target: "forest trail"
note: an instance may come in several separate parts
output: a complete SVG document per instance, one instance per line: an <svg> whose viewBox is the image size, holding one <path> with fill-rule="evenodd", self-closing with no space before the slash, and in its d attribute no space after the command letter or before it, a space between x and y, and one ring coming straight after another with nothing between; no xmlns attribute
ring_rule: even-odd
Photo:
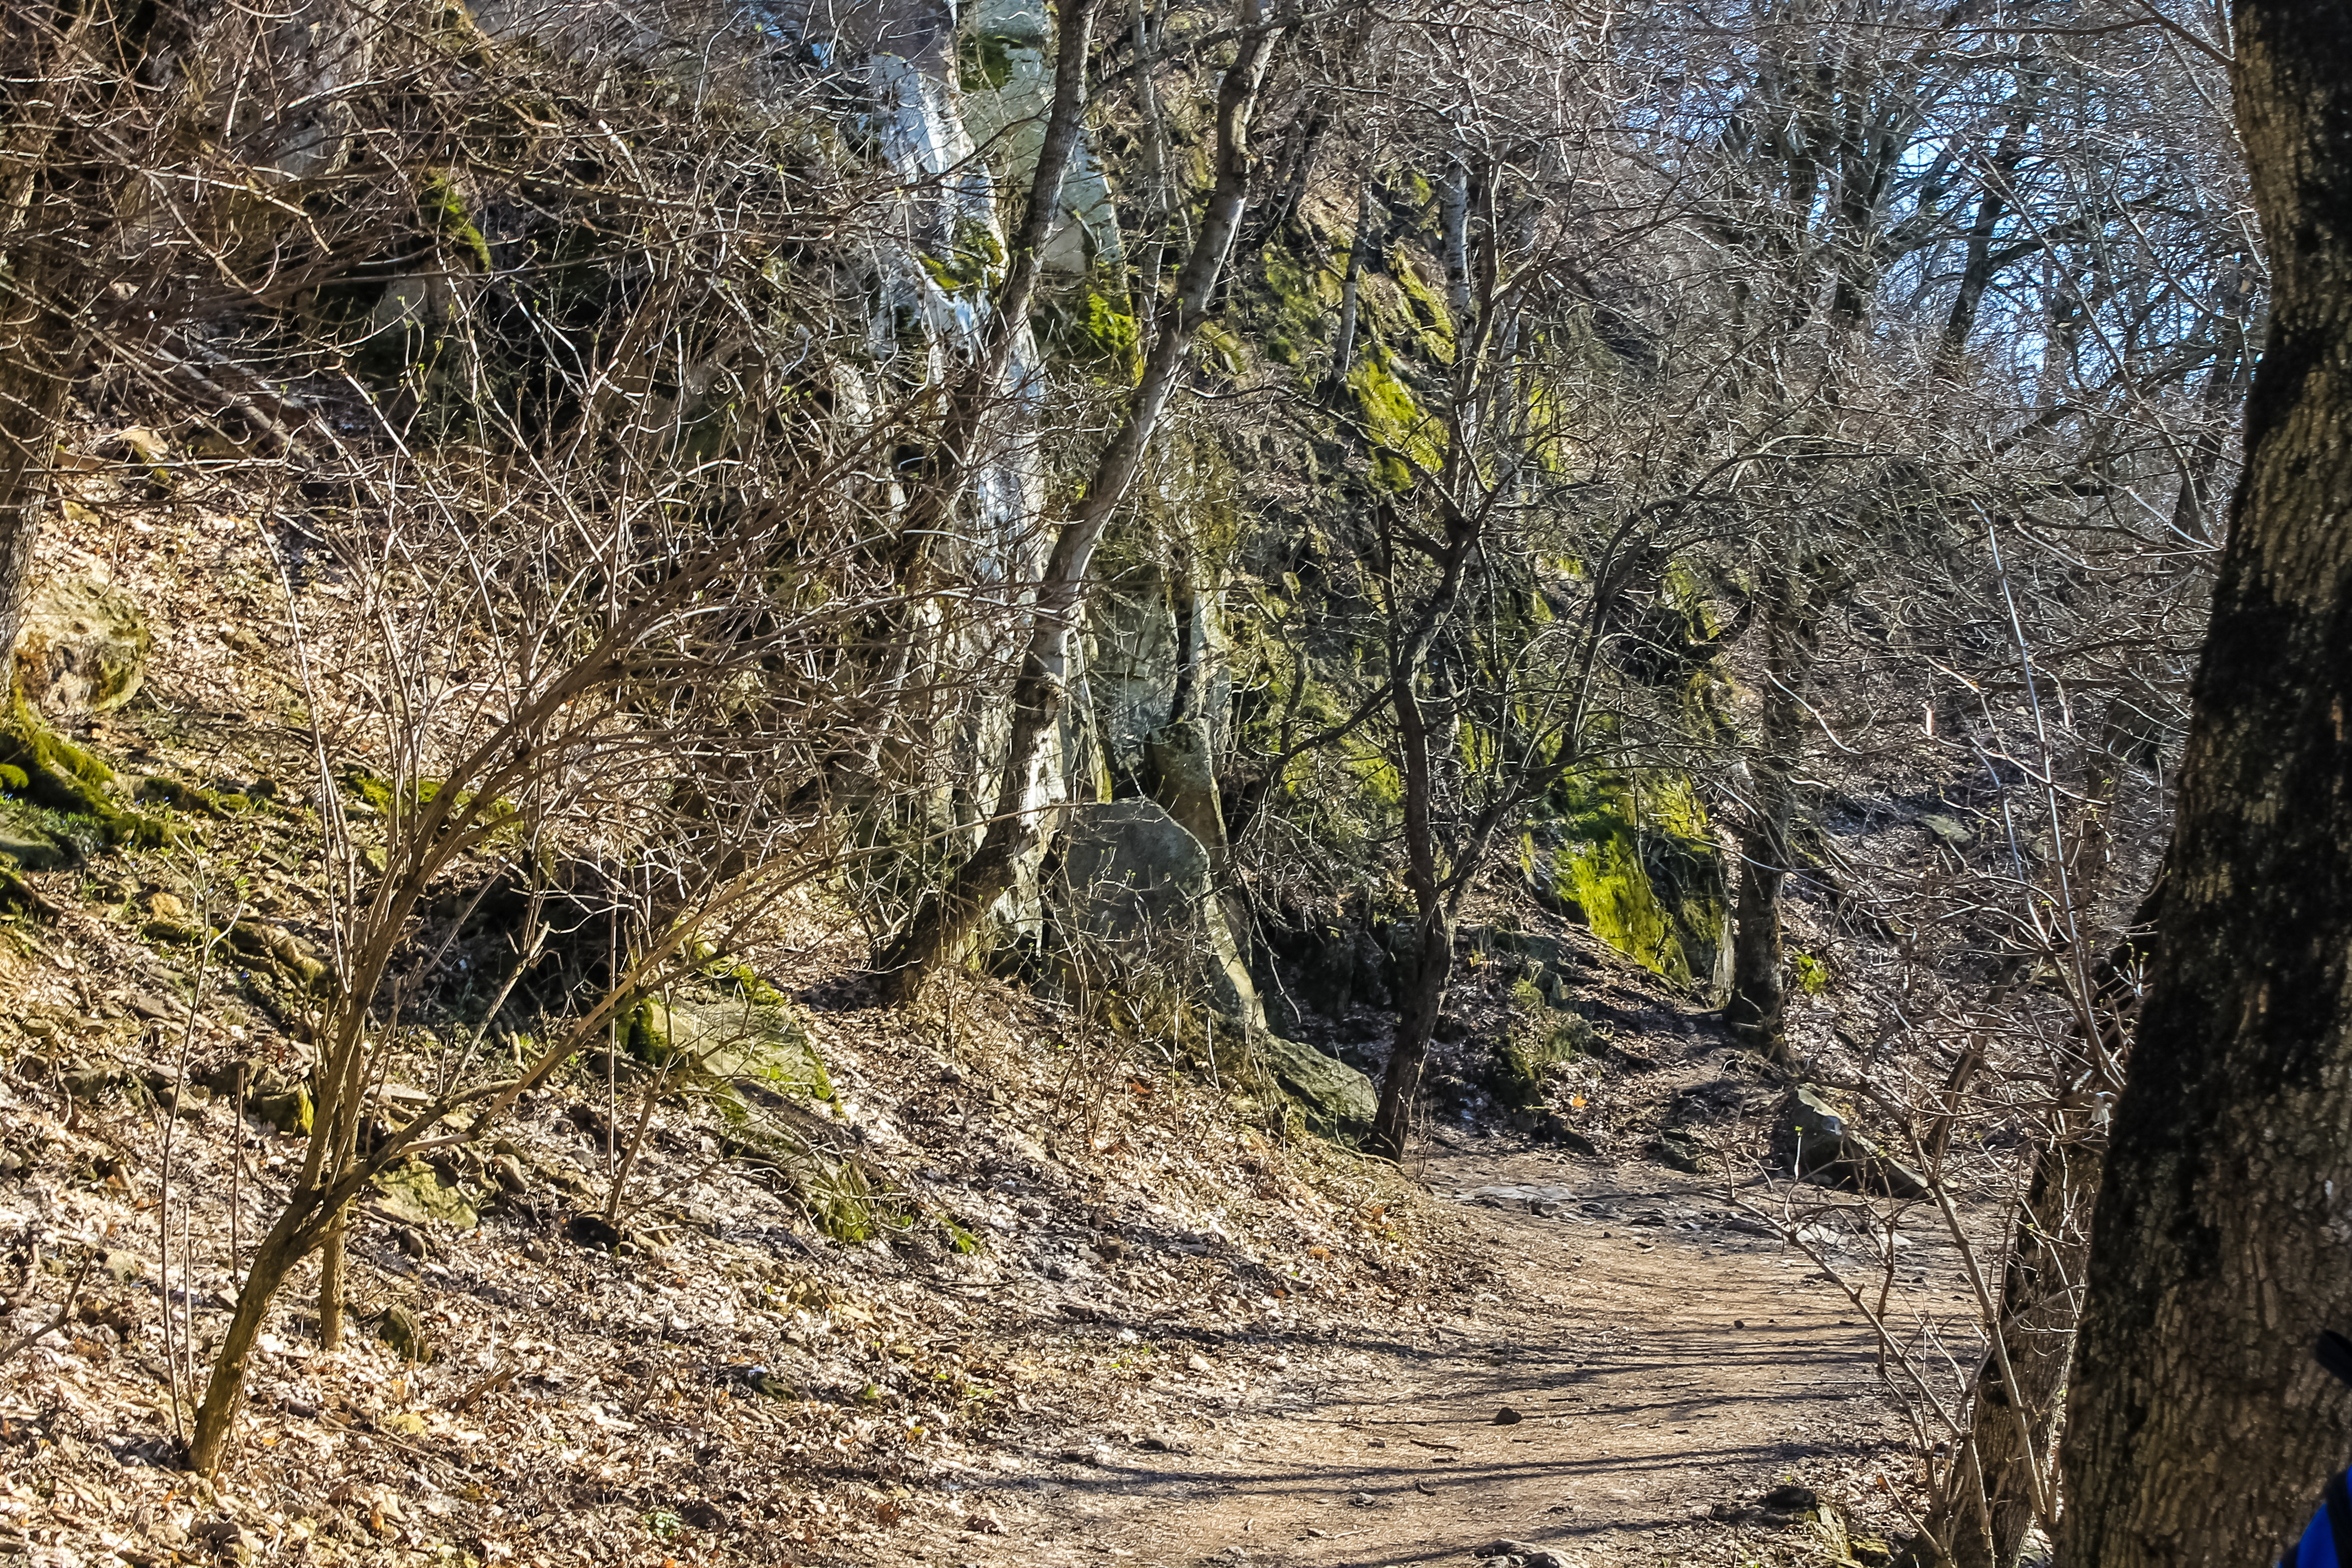
<svg viewBox="0 0 2352 1568"><path fill-rule="evenodd" d="M1762 1495L1791 1481L1812 1487L1853 1519L1856 1538L1899 1531L1902 1516L1877 1476L1908 1490L1901 1415L1878 1372L1874 1331L1799 1251L1740 1228L1722 1182L1636 1163L1608 1166L1542 1154L1484 1155L1468 1141L1436 1152L1424 1173L1433 1193L1466 1197L1475 1240L1492 1248L1495 1283L1449 1311L1397 1321L1393 1332L1288 1348L1289 1365L1244 1408L1218 1420L1172 1400L1159 1432L1097 1436L1092 1450L1043 1450L1003 1501L1003 1531L960 1559L993 1563L1243 1563L1333 1568L1452 1562L1467 1567L1474 1550L1506 1537L1585 1564L1757 1557L1755 1532L1801 1538L1816 1527L1762 1513ZM1935 1294L1957 1317L1969 1314L1956 1278L1937 1268ZM1788 1539L1786 1548L1818 1558L1813 1539Z"/></svg>

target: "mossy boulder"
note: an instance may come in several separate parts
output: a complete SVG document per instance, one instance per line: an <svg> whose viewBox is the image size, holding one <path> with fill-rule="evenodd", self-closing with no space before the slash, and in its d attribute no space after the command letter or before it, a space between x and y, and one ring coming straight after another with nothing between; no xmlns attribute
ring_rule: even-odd
<svg viewBox="0 0 2352 1568"><path fill-rule="evenodd" d="M0 798L0 863L11 863L18 869L38 872L62 868L76 863L80 854L68 838L52 832L35 819L33 814Z"/></svg>
<svg viewBox="0 0 2352 1568"><path fill-rule="evenodd" d="M1906 1200L1919 1200L1928 1195L1925 1180L1916 1171L1885 1155L1873 1141L1848 1127L1843 1113L1819 1089L1801 1084L1794 1087L1780 1106L1769 1140L1775 1158L1800 1177Z"/></svg>
<svg viewBox="0 0 2352 1568"><path fill-rule="evenodd" d="M142 606L127 594L89 579L68 579L50 584L29 599L14 654L18 691L51 719L72 719L121 707L142 689L153 639Z"/></svg>
<svg viewBox="0 0 2352 1568"><path fill-rule="evenodd" d="M1520 843L1520 870L1532 888L1550 907L1587 926L1612 948L1675 983L1718 996L1728 984L1727 888L1721 853L1706 832L1706 817L1684 780L1610 775L1571 778L1549 801L1556 815L1530 828Z"/></svg>
<svg viewBox="0 0 2352 1568"><path fill-rule="evenodd" d="M631 1054L656 1066L682 1058L699 1071L722 1079L754 1079L772 1089L803 1099L830 1100L835 1093L822 1057L805 1024L789 1005L747 997L645 999L630 1016L627 1040Z"/></svg>
<svg viewBox="0 0 2352 1568"><path fill-rule="evenodd" d="M1302 1102L1319 1131L1352 1135L1369 1129L1377 1112L1378 1093L1370 1079L1362 1072L1305 1044L1268 1033L1256 1036L1252 1044L1260 1063L1283 1088Z"/></svg>
<svg viewBox="0 0 2352 1568"><path fill-rule="evenodd" d="M424 1327L407 1308L396 1305L386 1309L372 1326L375 1336L411 1363L428 1364L435 1357L435 1350Z"/></svg>
<svg viewBox="0 0 2352 1568"><path fill-rule="evenodd" d="M412 1224L445 1223L460 1229L473 1229L478 1223L478 1214L461 1188L444 1184L441 1176L430 1167L412 1161L382 1173L372 1180L377 1194L376 1206L395 1218Z"/></svg>
<svg viewBox="0 0 2352 1568"><path fill-rule="evenodd" d="M1207 960L1205 976L1211 999L1219 1010L1252 1030L1264 1027L1265 1011L1215 891L1211 856L1202 842L1156 801L1132 800L1075 804L1067 811L1061 864L1065 889L1059 899L1076 925L1097 937L1119 940L1151 925L1196 931Z"/></svg>

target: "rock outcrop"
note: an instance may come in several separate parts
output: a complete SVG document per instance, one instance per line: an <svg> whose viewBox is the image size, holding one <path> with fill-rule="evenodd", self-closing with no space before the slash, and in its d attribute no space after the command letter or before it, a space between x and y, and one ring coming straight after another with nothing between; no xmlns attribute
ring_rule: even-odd
<svg viewBox="0 0 2352 1568"><path fill-rule="evenodd" d="M1306 1045L1268 1032L1261 1001L1229 928L1204 846L1155 801L1125 800L1071 806L1060 860L1066 904L1073 918L1097 935L1117 940L1156 926L1197 939L1204 956L1208 993L1220 1012L1244 1033L1255 1065L1304 1104L1320 1131L1348 1135L1370 1123L1378 1097L1365 1074Z"/></svg>

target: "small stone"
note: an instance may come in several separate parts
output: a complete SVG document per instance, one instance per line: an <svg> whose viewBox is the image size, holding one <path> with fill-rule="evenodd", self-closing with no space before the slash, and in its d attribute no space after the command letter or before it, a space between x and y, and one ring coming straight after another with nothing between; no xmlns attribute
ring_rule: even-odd
<svg viewBox="0 0 2352 1568"><path fill-rule="evenodd" d="M187 910L184 901L168 891L158 891L149 896L148 904L150 914L157 919L184 923L187 917Z"/></svg>
<svg viewBox="0 0 2352 1568"><path fill-rule="evenodd" d="M520 1162L510 1154L501 1152L495 1155L488 1163L488 1173L500 1189L509 1194L520 1195L528 1189L528 1180Z"/></svg>
<svg viewBox="0 0 2352 1568"><path fill-rule="evenodd" d="M551 1254L545 1246L536 1241L526 1242L521 1250L524 1257L532 1262L543 1264L550 1260Z"/></svg>
<svg viewBox="0 0 2352 1568"><path fill-rule="evenodd" d="M125 1004L135 1016L149 1021L173 1022L185 1016L185 1009L176 1003L150 992L131 992L123 998Z"/></svg>
<svg viewBox="0 0 2352 1568"><path fill-rule="evenodd" d="M428 1249L423 1236L412 1227L401 1226L395 1228L393 1233L395 1243L402 1252L421 1261L428 1257Z"/></svg>
<svg viewBox="0 0 2352 1568"><path fill-rule="evenodd" d="M1519 1424L1524 1418L1521 1413L1509 1407L1501 1407L1493 1418L1492 1424L1498 1426L1508 1426Z"/></svg>
<svg viewBox="0 0 2352 1568"><path fill-rule="evenodd" d="M1360 1491L1350 1495L1346 1499L1350 1507L1368 1508L1377 1506L1379 1500L1372 1493Z"/></svg>

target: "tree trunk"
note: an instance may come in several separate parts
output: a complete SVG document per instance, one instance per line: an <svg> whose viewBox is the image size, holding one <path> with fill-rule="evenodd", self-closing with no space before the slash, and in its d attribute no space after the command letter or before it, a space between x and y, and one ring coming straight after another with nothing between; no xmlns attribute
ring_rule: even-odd
<svg viewBox="0 0 2352 1568"><path fill-rule="evenodd" d="M1041 832L1037 815L1027 805L1045 756L1045 744L1066 702L1070 645L1080 616L1092 554L1106 525L1139 469L1160 413L1173 391L1247 203L1249 120L1276 35L1264 19L1264 0L1245 0L1241 51L1223 77L1219 98L1216 177L1199 237L1177 280L1124 422L1098 459L1092 481L1057 536L1036 595L1031 639L1011 698L1012 725L993 814L981 844L938 894L918 907L906 930L879 958L884 990L892 1001L911 997L931 972L963 948L992 904L1012 885L1015 867Z"/></svg>
<svg viewBox="0 0 2352 1568"><path fill-rule="evenodd" d="M2052 1472L2048 1462L2074 1343L2083 1264L2088 1249L2090 1210L2099 1182L2100 1152L2090 1132L2091 1099L2079 1095L2059 1114L2058 1126L2038 1153L2025 1203L2019 1215L2000 1290L2000 1349L1989 1353L1980 1372L1967 1453L1949 1488L1944 1518L1931 1521L1929 1533L1945 1537L1957 1568L2016 1568L2026 1532L2035 1521L2037 1489Z"/></svg>
<svg viewBox="0 0 2352 1568"><path fill-rule="evenodd" d="M1373 181L1369 172L1360 185L1357 220L1342 285L1339 316L1328 387L1329 395L1337 399L1343 395L1354 355L1359 323L1360 282L1365 255L1370 246L1373 208Z"/></svg>
<svg viewBox="0 0 2352 1568"><path fill-rule="evenodd" d="M2062 1556L2080 1568L2268 1563L2295 1538L2352 1442L2352 1398L2311 1360L2316 1334L2345 1326L2352 1283L2352 449L2342 435L2352 411L2352 10L2271 0L2238 0L2232 76L2253 191L2275 268L2270 337L2248 404L2244 461L2194 696L2162 911L2129 1082L2116 1104L2063 1454L2067 1495Z"/></svg>
<svg viewBox="0 0 2352 1568"><path fill-rule="evenodd" d="M1806 590L1786 578L1768 585L1762 617L1767 642L1760 743L1751 761L1753 796L1741 837L1731 991L1724 1011L1726 1024L1740 1040L1777 1058L1784 1057L1785 960L1780 901L1790 862L1790 838L1809 712L1804 699L1819 648L1819 622L1808 605L1796 598Z"/></svg>
<svg viewBox="0 0 2352 1568"><path fill-rule="evenodd" d="M319 1340L321 1350L332 1352L341 1348L343 1338L345 1254L349 1215L347 1205L331 1222L321 1249L318 1300Z"/></svg>
<svg viewBox="0 0 2352 1568"><path fill-rule="evenodd" d="M61 247L70 258L87 245L93 215L82 210L101 194L80 170L60 181L50 163L51 147L64 127L57 104L75 18L70 11L27 4L0 11L0 152L5 152L5 174L0 175L0 272L7 276L7 289L0 297L0 698L14 685L13 649L19 631L34 546L47 499L59 426L86 342L77 317L95 283L52 253ZM134 52L140 37L126 27L121 44ZM67 247L57 246L61 231L71 234Z"/></svg>
<svg viewBox="0 0 2352 1568"><path fill-rule="evenodd" d="M1391 699L1398 723L1406 858L1405 878L1417 906L1414 950L1390 1055L1385 1067L1374 1129L1365 1146L1373 1153L1401 1160L1405 1151L1428 1048L1441 1014L1452 964L1453 929L1438 859L1433 805L1434 784L1431 731L1416 689L1423 660L1411 648L1391 668Z"/></svg>
<svg viewBox="0 0 2352 1568"><path fill-rule="evenodd" d="M1402 1160L1406 1148L1429 1047L1441 1016L1450 979L1454 932L1452 922L1442 904L1422 910L1414 924L1414 944L1391 1050L1382 1075L1375 1127L1364 1143L1368 1152L1392 1160Z"/></svg>
<svg viewBox="0 0 2352 1568"><path fill-rule="evenodd" d="M0 675L0 697L14 679L13 650L21 625L30 565L48 492L49 469L69 383L64 374L43 366L57 338L42 342L48 311L11 300L0 337L0 658L7 661Z"/></svg>

